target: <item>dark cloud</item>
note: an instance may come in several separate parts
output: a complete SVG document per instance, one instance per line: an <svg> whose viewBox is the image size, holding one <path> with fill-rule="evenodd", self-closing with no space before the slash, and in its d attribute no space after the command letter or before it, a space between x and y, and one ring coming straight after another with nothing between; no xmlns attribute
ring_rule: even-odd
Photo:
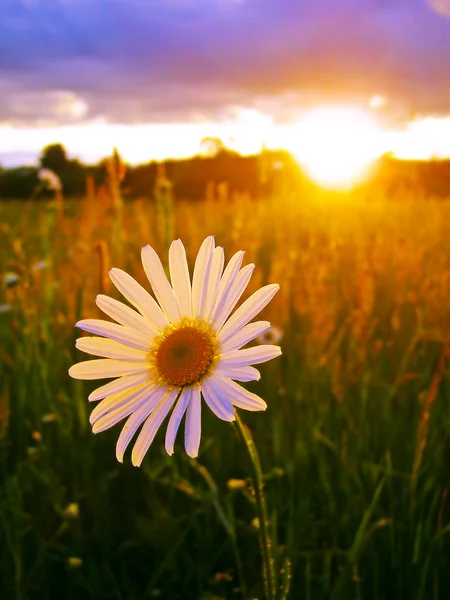
<svg viewBox="0 0 450 600"><path fill-rule="evenodd" d="M42 122L69 122L102 116L111 121L147 122L221 116L228 105L250 104L281 95L301 103L312 98L358 98L381 92L412 110L427 112L448 112L450 108L450 20L430 8L447 0L346 0L113 0L0 0L0 120L19 123ZM281 113L281 102L271 104Z"/></svg>

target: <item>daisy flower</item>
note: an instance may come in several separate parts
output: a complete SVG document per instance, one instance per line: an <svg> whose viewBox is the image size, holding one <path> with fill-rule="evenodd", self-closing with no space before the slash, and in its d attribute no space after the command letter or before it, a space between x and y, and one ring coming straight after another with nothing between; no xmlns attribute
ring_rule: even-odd
<svg viewBox="0 0 450 600"><path fill-rule="evenodd" d="M282 339L283 335L283 331L275 326L272 326L256 338L256 342L260 344L276 344Z"/></svg>
<svg viewBox="0 0 450 600"><path fill-rule="evenodd" d="M60 179L56 173L49 169L45 168L41 168L38 172L38 179L46 185L49 190L56 191L62 191L62 184Z"/></svg>
<svg viewBox="0 0 450 600"><path fill-rule="evenodd" d="M268 321L250 322L270 301L280 287L276 284L266 285L252 295L232 314L247 286L255 266L251 264L241 268L244 252L238 251L224 267L224 248L216 247L212 235L204 240L197 255L191 284L185 249L180 240L173 241L169 251L170 284L155 251L149 245L142 249L142 263L156 300L126 272L116 268L110 271L111 280L120 292L137 311L110 297L98 295L96 301L99 308L118 323L94 319L85 319L76 324L80 329L103 337L82 337L75 342L79 350L103 358L79 363L70 368L69 373L75 379L115 379L90 394L89 401L100 401L89 417L95 433L106 430L128 416L116 446L116 458L122 463L125 450L141 425L132 453L132 463L139 467L161 424L171 411L164 445L168 454L173 454L175 439L182 419L185 414L185 448L188 456L197 457L201 433L201 397L217 418L232 422L235 418L234 407L252 411L265 410L266 402L237 383L259 380L261 374L252 365L265 362L281 354L280 348L271 344L242 348L271 327Z"/></svg>

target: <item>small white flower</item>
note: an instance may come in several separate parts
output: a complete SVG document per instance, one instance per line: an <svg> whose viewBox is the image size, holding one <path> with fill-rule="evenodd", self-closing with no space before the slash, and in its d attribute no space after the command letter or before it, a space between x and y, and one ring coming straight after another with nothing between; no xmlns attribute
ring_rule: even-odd
<svg viewBox="0 0 450 600"><path fill-rule="evenodd" d="M46 168L43 168L38 171L38 179L44 183L50 190L55 191L62 191L62 184L60 179L56 173L51 170Z"/></svg>
<svg viewBox="0 0 450 600"><path fill-rule="evenodd" d="M274 326L272 326L256 338L256 342L260 344L276 344L282 339L283 335L282 330Z"/></svg>
<svg viewBox="0 0 450 600"><path fill-rule="evenodd" d="M16 284L19 280L19 275L13 272L8 272L4 274L3 279L4 283L6 286L10 286Z"/></svg>
<svg viewBox="0 0 450 600"><path fill-rule="evenodd" d="M47 261L43 260L36 263L31 266L31 270L34 272L41 270L47 267Z"/></svg>
<svg viewBox="0 0 450 600"><path fill-rule="evenodd" d="M169 255L170 284L155 251L149 245L142 249L142 262L157 301L127 273L115 268L110 271L110 277L119 291L139 312L107 296L97 295L97 306L119 324L88 318L77 323L78 328L104 337L84 337L77 340L76 347L82 351L104 358L75 364L68 373L78 379L118 378L90 393L89 401L102 400L93 411L90 418L94 433L106 430L128 416L117 443L116 457L122 463L125 450L139 427L143 425L132 451L132 464L139 466L162 423L172 409L166 433L165 447L168 454L173 454L175 439L182 418L186 413L185 432L185 450L192 457L197 457L201 433L201 396L217 418L227 421L235 420L234 406L252 411L265 410L267 404L256 395L247 391L234 381L246 382L260 379L260 374L252 365L264 362L281 354L280 347L269 345L240 349L271 326L267 321L250 322L271 300L280 287L276 284L267 285L253 294L230 316L248 284L255 265L251 264L241 268L244 252L239 251L231 259L224 270L224 248L216 247L211 236L202 243L196 259L191 283L184 246L179 239L171 244Z"/></svg>

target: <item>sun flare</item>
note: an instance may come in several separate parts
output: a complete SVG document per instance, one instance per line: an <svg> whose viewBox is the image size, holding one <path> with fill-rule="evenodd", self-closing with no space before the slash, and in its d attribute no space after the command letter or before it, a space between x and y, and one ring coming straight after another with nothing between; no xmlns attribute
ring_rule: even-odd
<svg viewBox="0 0 450 600"><path fill-rule="evenodd" d="M289 143L289 149L312 179L325 187L347 187L364 177L374 160L383 153L383 140L384 132L370 114L362 109L354 107L320 107L312 110L305 114L292 128Z"/></svg>

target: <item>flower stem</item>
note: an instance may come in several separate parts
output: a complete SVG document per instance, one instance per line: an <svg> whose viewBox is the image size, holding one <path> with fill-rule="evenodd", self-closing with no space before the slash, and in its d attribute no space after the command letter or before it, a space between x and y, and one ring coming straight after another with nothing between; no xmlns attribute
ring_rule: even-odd
<svg viewBox="0 0 450 600"><path fill-rule="evenodd" d="M260 461L256 446L249 430L241 420L236 411L235 427L241 441L246 449L250 460L251 470L251 478L255 496L257 514L259 522L259 535L263 566L263 571L266 600L275 600L276 594L276 587L274 563L266 505L263 489L262 473Z"/></svg>

